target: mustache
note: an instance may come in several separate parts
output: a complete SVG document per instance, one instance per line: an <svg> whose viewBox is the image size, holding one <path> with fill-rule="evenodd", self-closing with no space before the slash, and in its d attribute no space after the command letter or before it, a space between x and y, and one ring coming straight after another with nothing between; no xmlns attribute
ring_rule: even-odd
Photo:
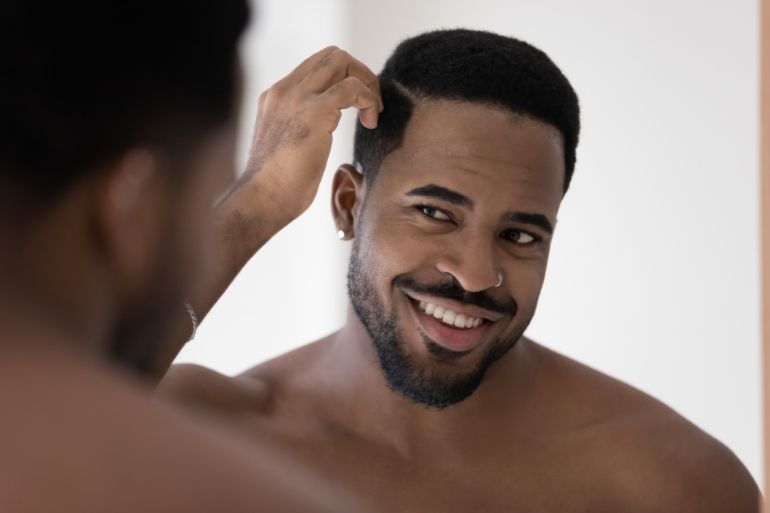
<svg viewBox="0 0 770 513"><path fill-rule="evenodd" d="M453 278L451 282L447 282L442 284L422 284L417 282L408 276L403 275L396 278L393 282L396 286L420 293L470 304L489 311L506 315L515 316L518 310L518 306L514 298L509 302L503 303L491 297L485 292L468 292Z"/></svg>

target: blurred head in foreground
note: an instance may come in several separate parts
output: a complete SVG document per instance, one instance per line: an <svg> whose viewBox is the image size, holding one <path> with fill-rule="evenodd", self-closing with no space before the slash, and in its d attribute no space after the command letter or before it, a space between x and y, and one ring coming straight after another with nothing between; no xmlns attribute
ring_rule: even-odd
<svg viewBox="0 0 770 513"><path fill-rule="evenodd" d="M205 237L210 206L232 181L236 118L239 96L238 40L249 18L246 0L130 0L69 2L10 0L0 5L0 195L1 287L16 303L32 305L47 312L48 319L72 336L95 343L111 357L139 372L150 367L166 321L182 307L188 284L194 282L204 261Z"/></svg>

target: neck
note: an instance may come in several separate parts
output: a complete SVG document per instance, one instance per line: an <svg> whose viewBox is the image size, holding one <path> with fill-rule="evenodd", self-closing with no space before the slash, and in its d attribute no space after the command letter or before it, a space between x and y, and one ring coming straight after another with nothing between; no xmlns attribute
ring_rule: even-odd
<svg viewBox="0 0 770 513"><path fill-rule="evenodd" d="M10 230L0 230L0 247L9 249L0 252L0 351L7 351L13 346L27 346L33 340L45 345L46 339L75 352L99 354L107 337L113 304L104 293L103 281L98 279L96 267L79 253L77 242L66 236L66 230L27 227L16 235Z"/></svg>
<svg viewBox="0 0 770 513"><path fill-rule="evenodd" d="M98 337L84 329L64 316L43 306L27 296L18 295L11 297L6 293L7 289L3 289L3 293L0 297L0 354L19 354L26 353L35 354L55 348L57 352L64 351L75 354L94 355L101 351Z"/></svg>
<svg viewBox="0 0 770 513"><path fill-rule="evenodd" d="M83 358L89 354L88 343L69 330L64 328L57 318L42 311L17 298L9 298L4 294L0 299L0 356L3 366L17 367L24 362L38 362L62 359Z"/></svg>
<svg viewBox="0 0 770 513"><path fill-rule="evenodd" d="M345 327L333 337L327 356L327 364L322 366L326 382L330 384L330 397L344 405L345 423L353 422L353 428L369 437L377 438L406 454L412 453L416 447L424 446L426 438L443 440L466 437L477 430L483 430L491 412L501 412L502 408L511 409L511 387L527 387L531 364L525 344L519 343L502 358L491 366L481 386L466 400L443 409L428 408L410 401L401 394L390 389L381 370L373 343L366 330L351 308ZM328 368L336 369L330 378Z"/></svg>

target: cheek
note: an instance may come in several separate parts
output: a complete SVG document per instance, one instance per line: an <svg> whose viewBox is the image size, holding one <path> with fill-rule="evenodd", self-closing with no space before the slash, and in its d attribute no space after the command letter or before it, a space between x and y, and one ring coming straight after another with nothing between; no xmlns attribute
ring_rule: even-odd
<svg viewBox="0 0 770 513"><path fill-rule="evenodd" d="M377 263L378 280L387 281L388 286L398 276L408 274L427 269L431 264L438 249L433 241L428 240L423 234L417 234L414 228L398 219L388 212L380 211L381 215L376 218L366 219L367 230L362 234L368 250L367 261Z"/></svg>
<svg viewBox="0 0 770 513"><path fill-rule="evenodd" d="M511 262L505 269L505 275L508 290L517 303L521 314L526 317L531 317L535 312L544 281L547 261L538 259Z"/></svg>
<svg viewBox="0 0 770 513"><path fill-rule="evenodd" d="M212 211L212 189L199 182L181 186L177 198L177 213L174 251L176 255L179 270L188 276L190 282L198 282L200 277L207 275L217 256L216 249L220 244L215 235ZM195 290L189 292L195 295Z"/></svg>
<svg viewBox="0 0 770 513"><path fill-rule="evenodd" d="M180 214L175 223L174 232L170 235L174 246L169 249L172 255L172 266L169 272L177 276L179 280L180 293L184 294L185 298L196 297L198 291L194 288L196 283L202 282L201 277L206 275L206 266L211 259L209 253L213 243L210 233L209 223L207 218L199 214L199 210L190 208L188 203L184 208L179 210Z"/></svg>
<svg viewBox="0 0 770 513"><path fill-rule="evenodd" d="M218 158L206 158L199 167L190 171L191 181L185 186L180 198L182 217L179 222L183 249L188 254L183 256L197 272L205 273L207 267L214 265L214 260L218 255L218 247L222 242L217 238L213 206L231 186L235 180L232 171L232 161L219 154Z"/></svg>

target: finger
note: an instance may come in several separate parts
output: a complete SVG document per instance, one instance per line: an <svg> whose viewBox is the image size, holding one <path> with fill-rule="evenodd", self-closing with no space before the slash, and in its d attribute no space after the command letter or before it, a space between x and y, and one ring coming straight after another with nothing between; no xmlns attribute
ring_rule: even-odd
<svg viewBox="0 0 770 513"><path fill-rule="evenodd" d="M326 55L317 62L300 83L300 87L305 91L320 94L338 82L350 76L357 78L375 93L379 98L380 94L379 80L376 74L360 61L343 50L338 49Z"/></svg>
<svg viewBox="0 0 770 513"><path fill-rule="evenodd" d="M333 85L322 94L318 96L318 104L326 111L333 109L340 111L353 106L359 110L359 119L364 126L371 129L376 128L380 110L381 98L357 77L350 76Z"/></svg>
<svg viewBox="0 0 770 513"><path fill-rule="evenodd" d="M306 59L301 63L285 77L278 82L293 86L301 82L310 71L312 69L331 54L339 50L339 48L335 46L329 46L315 53Z"/></svg>

